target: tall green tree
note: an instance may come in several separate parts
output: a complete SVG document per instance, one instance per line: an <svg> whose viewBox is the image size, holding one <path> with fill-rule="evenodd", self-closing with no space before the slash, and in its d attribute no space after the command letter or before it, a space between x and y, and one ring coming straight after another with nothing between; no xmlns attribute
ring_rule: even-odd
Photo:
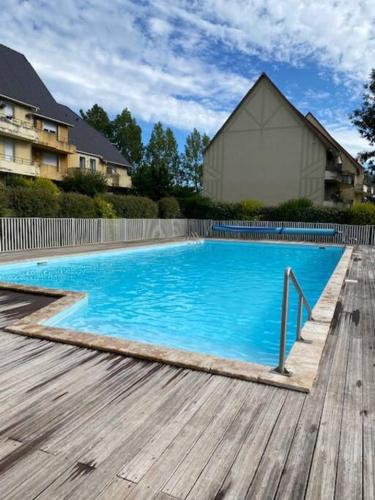
<svg viewBox="0 0 375 500"><path fill-rule="evenodd" d="M141 128L131 114L127 107L121 113L116 116L111 125L112 129L112 141L126 158L129 160L134 170L141 165L144 152L144 147L142 141L142 132Z"/></svg>
<svg viewBox="0 0 375 500"><path fill-rule="evenodd" d="M362 106L359 108L354 110L350 117L352 122L358 129L361 136L366 139L373 148L369 151L366 151L359 154L359 159L363 161L369 161L370 168L374 171L375 169L375 68L371 72L369 80L364 86L364 92L362 98Z"/></svg>
<svg viewBox="0 0 375 500"><path fill-rule="evenodd" d="M170 194L172 187L175 183L175 178L179 169L179 157L177 143L171 128L164 129L162 122L157 122L154 126L149 142L145 150L144 160L142 166L138 168L132 179L134 186L138 193L155 199L159 199Z"/></svg>
<svg viewBox="0 0 375 500"><path fill-rule="evenodd" d="M193 187L195 191L199 192L202 188L203 164L203 159L204 149L208 146L210 139L206 134L201 134L195 127L192 132L186 137L184 152L182 156L181 184L188 187Z"/></svg>
<svg viewBox="0 0 375 500"><path fill-rule="evenodd" d="M81 108L80 113L81 117L88 123L97 130L104 134L107 138L111 139L112 134L112 130L111 121L106 111L102 107L95 103L92 107L85 112Z"/></svg>

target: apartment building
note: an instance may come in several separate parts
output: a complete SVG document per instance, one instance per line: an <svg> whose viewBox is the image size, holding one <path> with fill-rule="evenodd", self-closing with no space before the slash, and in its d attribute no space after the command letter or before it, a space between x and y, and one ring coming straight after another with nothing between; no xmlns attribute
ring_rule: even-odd
<svg viewBox="0 0 375 500"><path fill-rule="evenodd" d="M270 79L267 75L263 73L216 134L205 151L203 175L203 190L205 195L220 201L236 202L246 199L256 199L267 205L275 205L290 199L304 197L312 200L316 205L333 206L349 206L368 197L367 186L364 186L364 169L329 133L317 119L310 113L305 116L295 108Z"/></svg>
<svg viewBox="0 0 375 500"><path fill-rule="evenodd" d="M32 177L43 177L59 182L72 169L79 168L102 172L106 177L108 185L115 190L131 187L130 163L105 136L89 125L68 107L57 103L32 66L22 54L0 44L0 176L8 174L17 174Z"/></svg>

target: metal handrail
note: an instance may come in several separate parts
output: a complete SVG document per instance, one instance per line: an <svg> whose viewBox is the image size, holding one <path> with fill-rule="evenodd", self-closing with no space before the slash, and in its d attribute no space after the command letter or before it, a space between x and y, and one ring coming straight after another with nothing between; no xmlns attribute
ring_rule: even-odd
<svg viewBox="0 0 375 500"><path fill-rule="evenodd" d="M287 267L284 272L284 277L283 296L282 307L281 324L280 337L279 366L274 370L281 374L286 375L292 375L285 366L285 351L286 347L287 325L289 302L289 283L291 280L299 296L297 317L296 340L299 341L305 341L301 335L303 310L303 306L305 306L308 314L308 319L312 321L312 309L295 275L293 271L290 267Z"/></svg>

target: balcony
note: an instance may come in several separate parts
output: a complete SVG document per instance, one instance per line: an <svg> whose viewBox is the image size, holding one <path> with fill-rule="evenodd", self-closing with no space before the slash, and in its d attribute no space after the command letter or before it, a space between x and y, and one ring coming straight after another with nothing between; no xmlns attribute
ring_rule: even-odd
<svg viewBox="0 0 375 500"><path fill-rule="evenodd" d="M2 113L0 113L0 134L10 137L29 141L36 142L38 138L38 134L32 122L24 121L11 117L9 117Z"/></svg>
<svg viewBox="0 0 375 500"><path fill-rule="evenodd" d="M344 184L353 185L354 181L354 176L355 175L342 173L340 170L327 170L329 169L325 170L325 181L333 181Z"/></svg>
<svg viewBox="0 0 375 500"><path fill-rule="evenodd" d="M131 178L128 174L126 169L117 167L115 168L109 166L107 169L106 176L107 180L107 184L112 187L129 188L131 187Z"/></svg>
<svg viewBox="0 0 375 500"><path fill-rule="evenodd" d="M340 182L341 175L339 171L337 170L325 170L325 180L328 181L335 181Z"/></svg>
<svg viewBox="0 0 375 500"><path fill-rule="evenodd" d="M27 159L7 155L3 154L0 154L0 171L5 173L22 175L31 176L35 177L40 175L40 170L38 165L32 161Z"/></svg>
<svg viewBox="0 0 375 500"><path fill-rule="evenodd" d="M37 129L37 144L48 150L55 152L67 154L71 153L75 153L76 149L75 145L59 140L56 133L48 132L49 131Z"/></svg>

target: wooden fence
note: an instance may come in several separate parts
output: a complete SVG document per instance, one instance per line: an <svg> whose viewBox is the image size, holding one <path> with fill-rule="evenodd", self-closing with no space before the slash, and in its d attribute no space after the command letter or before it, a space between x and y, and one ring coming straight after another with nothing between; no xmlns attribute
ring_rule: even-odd
<svg viewBox="0 0 375 500"><path fill-rule="evenodd" d="M251 240L280 240L373 245L375 244L375 226L358 226L323 223L310 223L250 221L223 221L201 220L171 219L79 219L57 218L0 218L0 252L17 251L105 243L150 240L183 237L195 234L201 237L232 238ZM242 233L229 233L212 231L212 225L221 223L246 226L250 225L260 227L275 227L286 226L299 228L303 227L314 228L335 228L339 233L333 237L324 237L316 235L297 235Z"/></svg>

